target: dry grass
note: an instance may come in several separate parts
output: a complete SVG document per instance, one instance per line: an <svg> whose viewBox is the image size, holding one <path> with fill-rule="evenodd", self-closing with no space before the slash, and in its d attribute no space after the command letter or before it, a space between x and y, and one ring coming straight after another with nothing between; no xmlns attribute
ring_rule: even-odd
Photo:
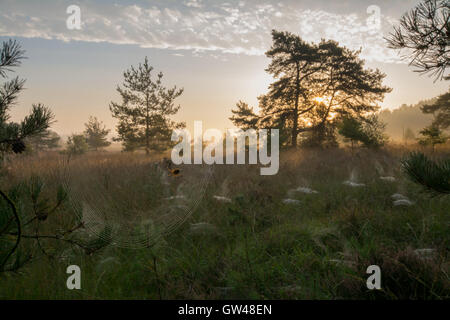
<svg viewBox="0 0 450 320"><path fill-rule="evenodd" d="M176 298L211 299L215 298L332 299L342 298L363 299L440 299L449 297L449 273L448 198L430 199L403 177L399 165L405 149L390 148L380 151L359 150L354 157L344 149L287 151L282 154L279 173L275 176L260 176L258 166L180 166L181 174L173 177L160 163L161 156L150 158L138 154L108 153L90 154L70 159L56 153L39 158L16 157L3 172L2 187L15 197L23 217L29 215L30 205L25 186L37 175L45 184L43 196L52 198L59 185L66 186L70 199L40 226L46 233L69 227L81 220L86 227L69 236L83 240L96 240L108 226L109 243L100 250L89 256L84 250L57 241L43 240L40 244L51 257L43 254L34 241L23 241L23 250L33 251L33 260L17 274L0 274L0 298ZM83 290L74 292L65 289L65 268L70 264L79 264L83 273ZM382 267L382 291L367 291L365 269L373 263ZM393 193L402 193L416 203L409 207L394 207L391 198ZM421 259L414 250L432 248L437 255L431 259ZM308 187L318 192L310 194L291 191L299 187ZM350 179L364 185L360 187L345 186L343 182ZM382 181L380 176L394 176L395 182ZM282 203L288 197L298 201L297 205Z"/></svg>

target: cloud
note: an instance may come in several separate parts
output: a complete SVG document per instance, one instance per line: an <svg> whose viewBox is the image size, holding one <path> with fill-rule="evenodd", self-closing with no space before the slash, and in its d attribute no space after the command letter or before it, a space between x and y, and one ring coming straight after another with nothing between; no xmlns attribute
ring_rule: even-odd
<svg viewBox="0 0 450 320"><path fill-rule="evenodd" d="M66 8L72 3L65 1L36 3L29 1L21 1L19 6L16 1L4 0L0 14L0 36L16 36L33 38L54 39L67 41L107 42L117 44L132 44L147 48L156 48L176 50L190 50L196 53L262 55L271 45L270 33L272 29L285 30L301 35L305 40L316 42L323 38L337 40L342 44L353 49L362 48L362 57L370 61L394 63L400 62L397 53L386 48L382 35L392 29L391 22L397 20L380 12L380 28L373 27L373 15L367 13L368 5L362 5L360 1L346 1L355 3L355 11L333 10L332 5L317 7L317 1L307 1L302 3L286 1L282 4L258 1L238 1L222 2L202 0L187 0L183 2L163 1L145 1L107 3L93 0L80 2L82 30L67 30L66 25Z"/></svg>

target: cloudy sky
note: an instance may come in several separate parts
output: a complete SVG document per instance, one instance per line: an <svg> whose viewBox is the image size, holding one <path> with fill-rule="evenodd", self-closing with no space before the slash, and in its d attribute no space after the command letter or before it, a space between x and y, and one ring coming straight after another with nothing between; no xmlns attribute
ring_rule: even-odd
<svg viewBox="0 0 450 320"><path fill-rule="evenodd" d="M185 92L179 101L183 108L177 118L187 121L190 128L194 120L203 120L206 127L226 128L232 125L227 119L231 114L230 110L239 99L256 105L256 97L265 92L271 80L264 70L269 62L263 54L271 45L270 31L274 29L291 31L310 41L318 41L322 38L335 40L352 49L362 48L362 56L370 67L377 67L387 74L386 83L395 89L387 96L382 106L393 109L404 103L412 103L438 95L446 90L446 84L415 73L399 57L397 52L387 49L383 36L387 35L402 14L416 5L419 0L287 0L283 1L255 0L220 1L216 0L80 1L56 1L0 0L0 39L17 38L27 52L27 59L17 73L27 79L27 89L14 113L15 118L23 116L34 102L41 102L53 108L59 121L54 128L64 135L81 130L89 115L99 116L111 129L114 125L108 109L109 101L119 99L114 89L121 81L122 73L127 67L141 62L146 55L156 70L164 72L166 84L184 87ZM70 14L66 10L73 4L81 9L81 30L69 29L66 22Z"/></svg>

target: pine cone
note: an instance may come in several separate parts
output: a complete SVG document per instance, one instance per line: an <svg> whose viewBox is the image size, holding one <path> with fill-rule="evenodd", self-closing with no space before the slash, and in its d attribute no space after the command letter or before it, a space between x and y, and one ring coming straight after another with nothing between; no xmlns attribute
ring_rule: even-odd
<svg viewBox="0 0 450 320"><path fill-rule="evenodd" d="M46 212L37 212L36 215L38 220L43 221L45 221L47 219L48 215Z"/></svg>
<svg viewBox="0 0 450 320"><path fill-rule="evenodd" d="M21 140L17 140L12 143L12 149L14 153L18 154L24 152L26 148L25 144Z"/></svg>

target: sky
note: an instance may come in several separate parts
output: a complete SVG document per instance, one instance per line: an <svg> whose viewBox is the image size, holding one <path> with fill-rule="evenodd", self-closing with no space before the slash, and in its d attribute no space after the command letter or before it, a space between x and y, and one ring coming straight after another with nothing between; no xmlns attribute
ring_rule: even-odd
<svg viewBox="0 0 450 320"><path fill-rule="evenodd" d="M171 88L174 84L185 89L178 101L182 108L174 120L185 121L191 131L195 120L203 120L203 128L231 128L232 124L228 119L237 101L242 100L256 107L258 96L265 93L272 79L265 71L269 61L264 54L271 46L271 29L286 30L299 35L306 41L317 42L323 39L332 39L352 49L362 49L361 57L365 59L367 67L378 68L387 75L384 83L394 89L380 105L384 108L394 109L405 103L411 104L440 95L448 89L448 84L414 72L395 50L388 49L384 40L402 15L417 4L418 0L292 0L279 1L259 0L242 0L232 1L200 0L94 1L0 0L0 40L17 39L26 51L27 58L15 74L27 79L26 88L12 112L12 119L18 121L30 111L32 103L42 103L50 107L56 115L57 122L52 129L63 135L81 132L90 115L96 116L112 129L116 126L108 107L111 101L120 102L116 87L122 82L124 70L143 61L146 55L155 70L164 72L164 84ZM73 4L80 8L81 29L69 29L66 22L73 13L66 10Z"/></svg>

